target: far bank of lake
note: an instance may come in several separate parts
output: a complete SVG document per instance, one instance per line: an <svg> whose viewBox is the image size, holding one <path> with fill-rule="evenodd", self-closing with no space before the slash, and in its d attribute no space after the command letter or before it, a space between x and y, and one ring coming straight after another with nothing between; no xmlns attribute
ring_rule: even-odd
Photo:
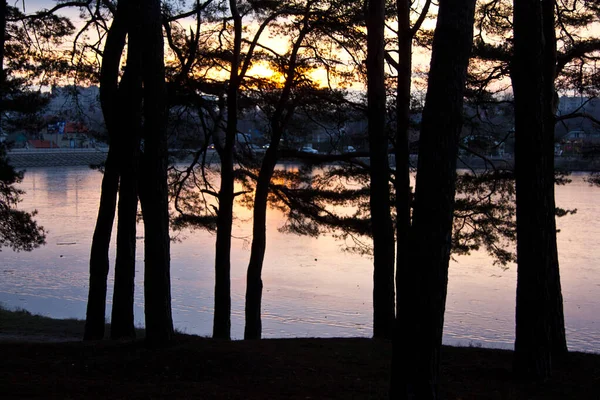
<svg viewBox="0 0 600 400"><path fill-rule="evenodd" d="M39 149L13 149L8 152L9 163L18 169L29 168L98 165L106 160L108 147L100 148L75 148ZM508 155L501 158L484 158L472 156L460 156L457 161L457 167L465 169L506 168L512 169L515 165L512 156ZM600 159L570 156L556 156L555 161L556 169L562 171L582 171L593 172L600 171ZM191 151L174 150L170 151L173 159L180 163L184 163L192 160ZM208 149L206 159L210 162L218 162L218 155L215 150ZM412 155L411 162L416 167L417 157ZM390 164L394 164L394 155L390 153ZM264 149L255 153L259 158ZM368 162L368 158L360 158L364 162ZM292 159L286 162L297 162Z"/></svg>

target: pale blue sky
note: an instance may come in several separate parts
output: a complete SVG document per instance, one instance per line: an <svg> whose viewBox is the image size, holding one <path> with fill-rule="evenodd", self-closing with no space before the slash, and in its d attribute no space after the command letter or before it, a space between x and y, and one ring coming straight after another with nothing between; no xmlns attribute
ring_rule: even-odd
<svg viewBox="0 0 600 400"><path fill-rule="evenodd" d="M55 6L57 2L50 0L8 0L7 3L22 10L27 14L29 14L41 9L49 9ZM78 9L72 8L65 8L59 12L59 14L67 16L76 24L80 21Z"/></svg>

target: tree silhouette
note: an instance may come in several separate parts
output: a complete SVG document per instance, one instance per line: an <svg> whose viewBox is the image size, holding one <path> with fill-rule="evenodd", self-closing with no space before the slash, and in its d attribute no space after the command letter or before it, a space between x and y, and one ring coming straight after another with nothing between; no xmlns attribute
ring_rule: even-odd
<svg viewBox="0 0 600 400"><path fill-rule="evenodd" d="M384 35L385 13L385 1L373 0L368 2L367 21L367 81L369 150L370 156L370 186L371 190L370 199L373 243L374 269L374 286L373 290L374 316L374 337L388 338L392 336L394 313L394 236L390 210L391 206L390 199L388 148L388 136L385 125L386 105L386 94L384 72L384 52L385 46Z"/></svg>
<svg viewBox="0 0 600 400"><path fill-rule="evenodd" d="M407 398L436 399L438 395L440 356L448 278L448 267L450 252L456 176L456 161L462 114L464 90L472 40L475 0L467 0L459 2L440 2L436 28L433 40L431 64L428 79L428 85L419 144L419 155L412 226L409 232L410 251L408 257L410 267L400 289L404 292L406 302L398 304L396 328L394 333L391 390L391 398Z"/></svg>
<svg viewBox="0 0 600 400"><path fill-rule="evenodd" d="M144 282L145 304L146 340L152 344L163 344L171 340L173 335L173 327L171 303L169 213L167 179L168 155L166 128L167 116L166 89L164 59L164 42L162 28L161 1L156 0L142 2L139 17L141 28L141 54L143 93L143 111L144 121L142 132L144 146L141 156L141 168L144 172L140 185L140 198L145 234L144 243L145 265Z"/></svg>
<svg viewBox="0 0 600 400"><path fill-rule="evenodd" d="M553 12L554 2L521 1L514 4L514 56L512 76L515 99L515 157L517 224L517 297L516 318L515 367L516 372L526 377L547 378L551 372L552 353L558 354L566 352L564 324L556 242L554 191L554 115L553 106L554 98L555 50Z"/></svg>
<svg viewBox="0 0 600 400"><path fill-rule="evenodd" d="M112 318L111 338L134 337L133 306L138 191L142 208L142 214L145 227L145 289L146 340L154 344L160 344L170 340L173 332L170 295L169 236L166 171L167 163L165 125L166 121L163 42L160 5L130 0L121 0L115 8L109 2L108 7L114 17L106 38L100 75L100 97L109 136L109 152L104 169L101 199L90 259L90 287L85 339L99 339L103 337L104 313L106 297L106 280L109 266L108 251L118 192L119 196L118 204L117 257L115 265L115 285ZM127 57L123 76L119 76L121 55L127 38ZM139 168L144 168L144 179L140 180ZM141 153L141 138L145 140Z"/></svg>
<svg viewBox="0 0 600 400"><path fill-rule="evenodd" d="M133 59L127 61L127 71L123 81L119 84L120 59L124 48L127 35L130 30L128 19L134 10L130 2L120 1L114 10L114 17L106 37L100 74L100 99L109 140L109 150L105 164L99 208L90 254L90 278L85 332L84 340L98 340L104 337L105 314L110 240L115 213L117 209L117 194L119 190L123 191L124 196L119 205L123 205L123 209L119 211L120 217L118 235L118 244L127 248L117 247L118 268L115 264L116 278L115 299L119 308L115 308L113 313L116 322L115 337L134 335L133 326L133 303L126 300L133 297L133 288L131 284L127 284L133 272L131 254L135 257L135 213L133 217L133 231L125 232L132 228L131 215L127 216L126 206L128 185L120 185L120 171L123 164L134 158L123 152L121 124L121 117L130 122L136 115L122 115L121 112L129 111L132 103L128 102L124 109L128 80L135 81L131 74L135 74L134 47L131 53ZM133 244L129 238L132 233L134 238ZM137 209L137 194L134 205Z"/></svg>

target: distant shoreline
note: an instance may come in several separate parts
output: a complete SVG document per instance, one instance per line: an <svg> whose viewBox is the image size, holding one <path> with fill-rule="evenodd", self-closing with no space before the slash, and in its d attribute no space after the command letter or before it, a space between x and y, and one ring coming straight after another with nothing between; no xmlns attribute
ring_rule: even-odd
<svg viewBox="0 0 600 400"><path fill-rule="evenodd" d="M14 149L7 152L8 160L9 164L18 169L32 167L47 167L70 166L76 166L95 165L103 163L106 159L107 153L107 149L86 148L78 148L74 149L68 148L59 148L57 149Z"/></svg>
<svg viewBox="0 0 600 400"><path fill-rule="evenodd" d="M108 148L60 148L56 149L15 149L8 151L8 159L10 164L17 169L24 168L99 165L107 159ZM495 168L508 169L514 168L514 158L495 158L485 161L478 157L460 157L457 161L457 169L473 169L478 170ZM600 160L577 157L562 156L555 158L555 169L563 171L576 171L589 172L600 171ZM411 156L411 165L416 166L417 158ZM183 162L190 160L190 156L184 157L178 161ZM215 153L211 158L213 162L217 160ZM389 161L393 165L394 159L392 154ZM171 151L172 155L176 155L178 151ZM287 163L291 160L286 160L281 163ZM363 160L368 163L368 158Z"/></svg>
<svg viewBox="0 0 600 400"><path fill-rule="evenodd" d="M565 156L559 156L554 158L555 170L574 172L591 172L600 171L600 160L596 159L590 159L581 157ZM485 161L481 158L477 157L460 157L457 162L457 167L460 169L474 169L479 170L487 168L491 170L492 166L500 169L514 169L514 158L490 158L489 161Z"/></svg>

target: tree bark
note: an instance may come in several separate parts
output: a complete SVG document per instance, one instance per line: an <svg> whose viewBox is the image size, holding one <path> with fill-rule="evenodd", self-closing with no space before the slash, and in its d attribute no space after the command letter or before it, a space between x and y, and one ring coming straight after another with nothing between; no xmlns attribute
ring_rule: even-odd
<svg viewBox="0 0 600 400"><path fill-rule="evenodd" d="M141 40L139 20L136 16L139 12L139 7L133 2L129 2L126 10L128 25L128 37L127 60L125 71L120 83L118 95L120 130L118 139L120 180L118 206L117 250L116 255L114 289L111 322L111 339L135 338L134 313L134 304L136 248L136 231L137 223L139 154L142 92L141 71Z"/></svg>
<svg viewBox="0 0 600 400"><path fill-rule="evenodd" d="M107 280L109 269L109 248L116 207L119 178L116 164L118 163L116 151L109 148L102 180L100 202L96 224L92 240L90 259L90 270L89 287L84 335L84 340L100 340L104 338L107 287Z"/></svg>
<svg viewBox="0 0 600 400"><path fill-rule="evenodd" d="M384 76L384 42L385 1L381 0L369 0L367 16L367 46L368 122L371 192L370 197L371 219L373 242L374 264L373 313L374 311L373 332L374 338L392 338L394 318L394 234L390 211L391 207L389 181L388 144L386 125L386 96Z"/></svg>
<svg viewBox="0 0 600 400"><path fill-rule="evenodd" d="M261 276L266 248L266 216L271 179L278 159L277 154L280 142L286 124L284 120L288 120L292 111L288 109L288 114L284 115L291 94L296 72L298 53L309 28L307 21L305 20L303 27L294 42L287 66L286 80L275 110L270 122L272 135L270 145L266 152L261 165L256 185L253 216L253 233L250 259L247 272L247 283L245 313L246 322L244 334L244 339L260 339L262 332L261 311L262 293L263 285Z"/></svg>
<svg viewBox="0 0 600 400"><path fill-rule="evenodd" d="M231 336L231 291L230 286L231 252L231 240L233 213L234 191L233 160L233 150L237 133L239 74L242 32L242 19L237 10L236 1L230 0L229 2L234 24L234 47L232 56L230 78L227 89L227 124L224 145L219 153L221 161L221 179L218 197L219 207L217 218L217 230L215 264L215 303L213 325L213 338L229 340Z"/></svg>
<svg viewBox="0 0 600 400"><path fill-rule="evenodd" d="M258 177L254 201L253 220L253 232L250 258L247 273L247 281L245 311L245 322L244 339L248 340L261 338L262 330L261 313L261 309L263 282L261 277L262 273L262 269L266 247L266 224L267 204L270 182L274 169L275 164L277 159L276 154L277 149L269 147L265 155Z"/></svg>
<svg viewBox="0 0 600 400"><path fill-rule="evenodd" d="M398 289L406 281L403 277L404 273L408 267L406 260L408 250L408 237L410 225L411 190L410 181L409 136L412 67L412 41L413 37L410 24L410 0L397 0L397 15L399 23L398 32L398 68L396 110L397 121L396 138L396 152L395 156L396 170L396 183L395 187L397 195L396 200L397 222L397 264L396 285ZM401 290L397 289L396 295L397 303L402 304L405 300Z"/></svg>
<svg viewBox="0 0 600 400"><path fill-rule="evenodd" d="M140 197L144 226L145 273L144 278L146 341L153 345L164 345L172 339L173 333L170 281L170 250L167 172L168 159L166 133L166 92L164 58L164 47L162 29L161 4L159 0L147 0L142 2L140 16L143 41L142 54L144 97L144 149L141 156L141 167L144 172L143 177L140 181Z"/></svg>
<svg viewBox="0 0 600 400"><path fill-rule="evenodd" d="M410 251L409 244L409 235L411 223L411 201L409 143L410 103L412 71L412 36L410 24L410 0L397 0L398 38L398 53L396 114L397 122L395 142L395 155L396 179L395 183L396 199L396 274L395 278L396 288L396 317L394 323L393 352L391 377L399 376L408 373L402 369L408 366L402 360L402 351L408 342L407 331L405 326L406 320L402 318L403 310L410 302L409 292L412 282L407 279L409 272L408 256ZM396 379L390 379L390 398L398 398L398 392L402 390L399 386L400 382Z"/></svg>
<svg viewBox="0 0 600 400"><path fill-rule="evenodd" d="M546 379L551 375L553 336L557 335L555 344L561 343L557 329L562 315L562 303L556 244L555 207L554 201L553 134L553 120L551 106L554 96L552 70L548 63L552 58L552 44L545 40L542 3L534 0L514 1L514 56L512 68L512 78L515 101L515 159L517 238L517 262L516 329L514 361L514 370L520 376L531 379Z"/></svg>
<svg viewBox="0 0 600 400"><path fill-rule="evenodd" d="M410 248L406 287L410 286L409 296L410 303L398 304L398 319L406 322L402 329L396 330L396 341L410 339L404 344L404 351L396 350L394 356L399 357L405 368L398 369L392 379L399 382L396 398L436 399L438 395L439 369L446 297L454 204L456 172L456 161L459 137L462 125L462 108L466 74L472 42L475 0L454 1L444 0L439 3L437 24L434 36L425 107L423 113L419 150L419 156L412 224L409 237Z"/></svg>
<svg viewBox="0 0 600 400"><path fill-rule="evenodd" d="M558 104L558 97L554 83L556 78L557 46L555 24L555 0L542 0L542 15L544 39L544 91L543 95L544 101L544 124L545 128L544 139L544 150L547 154L546 179L553 179L554 169L554 147L556 112ZM555 213L548 217L548 226L549 232L555 232L549 238L550 253L546 255L551 259L548 283L551 301L550 306L550 318L551 350L554 357L560 358L568 353L566 338L563 305L556 238ZM547 187L546 194L550 208L555 209L554 185Z"/></svg>
<svg viewBox="0 0 600 400"><path fill-rule="evenodd" d="M234 197L233 158L233 144L235 140L237 122L237 118L228 115L225 145L221 154L221 185L218 197L219 201L219 207L216 224L217 228L215 263L215 300L213 326L213 338L229 340L231 328L231 296L230 279L231 259L230 255ZM238 96L230 92L228 96L227 105L228 110L237 109L235 100L230 100L230 96ZM234 128L229 128L231 123Z"/></svg>
<svg viewBox="0 0 600 400"><path fill-rule="evenodd" d="M102 182L100 204L95 228L92 240L90 259L90 276L84 340L101 340L104 336L107 285L107 279L109 268L109 253L110 241L116 208L119 175L118 168L119 158L117 140L117 133L119 121L116 105L117 101L119 62L125 44L126 30L126 21L120 12L120 6L108 32L103 54L103 59L100 76L100 101L109 137L109 150L105 164L104 174Z"/></svg>
<svg viewBox="0 0 600 400"><path fill-rule="evenodd" d="M137 205L138 201L137 194L137 166L133 165L137 163L135 154L129 151L128 157L121 157L121 175L119 188L118 211L117 244L117 252L115 264L115 272L110 339L135 338L134 313L134 306L136 243Z"/></svg>

